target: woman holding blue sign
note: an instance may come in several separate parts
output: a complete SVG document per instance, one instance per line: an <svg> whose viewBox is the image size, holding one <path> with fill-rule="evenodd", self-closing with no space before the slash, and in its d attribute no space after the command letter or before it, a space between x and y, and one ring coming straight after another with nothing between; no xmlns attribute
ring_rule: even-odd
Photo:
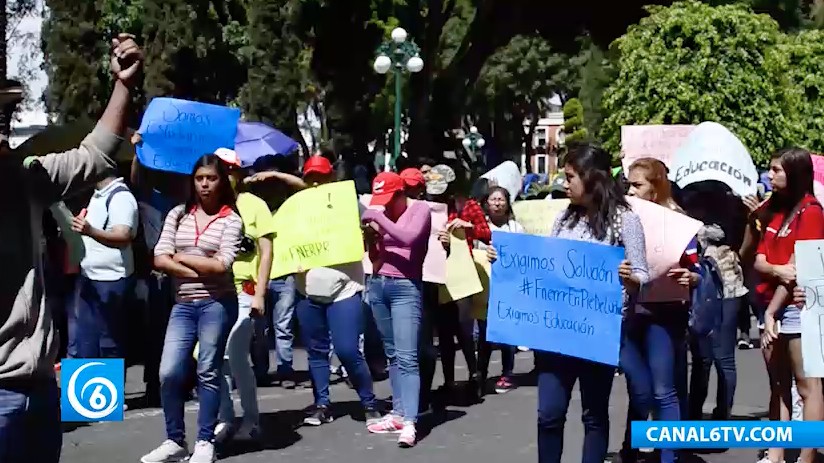
<svg viewBox="0 0 824 463"><path fill-rule="evenodd" d="M557 217L550 236L559 238L615 246L624 246L626 259L619 265L618 274L625 289L624 310L636 298L639 289L648 279L644 231L639 217L629 207L620 184L611 174L611 154L588 143L571 149L567 155L564 170L566 177L564 185L571 205ZM580 381L580 387L585 433L582 463L603 463L607 453L609 430L609 400L615 369L611 366L584 359L547 352L536 351L535 359L538 376L538 450L540 463L561 463L566 415L575 383ZM497 253L493 246L486 250L491 261L497 260Z"/></svg>
<svg viewBox="0 0 824 463"><path fill-rule="evenodd" d="M227 337L238 314L238 301L231 269L240 248L243 224L238 213L227 167L217 155L209 154L197 160L193 169L190 199L185 204L175 207L167 216L155 250L154 264L157 269L173 276L176 290L176 303L171 310L160 366L161 395L166 424L167 441L141 459L141 463L161 463L187 457L189 453L185 438L184 406L187 365L197 342L199 346L197 366L199 408L197 441L189 461L193 463L211 463L216 460L213 440L220 402L221 372Z"/></svg>

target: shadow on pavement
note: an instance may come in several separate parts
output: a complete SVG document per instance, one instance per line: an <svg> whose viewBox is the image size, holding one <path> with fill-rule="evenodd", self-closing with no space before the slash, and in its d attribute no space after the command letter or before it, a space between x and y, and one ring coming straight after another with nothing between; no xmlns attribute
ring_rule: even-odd
<svg viewBox="0 0 824 463"><path fill-rule="evenodd" d="M447 409L441 411L425 414L421 416L417 427L418 433L417 437L419 442L424 440L434 429L441 425L454 420L459 419L465 416L466 412L458 410L451 410Z"/></svg>
<svg viewBox="0 0 824 463"><path fill-rule="evenodd" d="M302 410L286 410L260 414L261 435L259 441L248 441L248 442L232 440L220 446L218 451L220 458L225 458L268 450L281 450L297 443L303 437L295 431L302 423L306 413Z"/></svg>

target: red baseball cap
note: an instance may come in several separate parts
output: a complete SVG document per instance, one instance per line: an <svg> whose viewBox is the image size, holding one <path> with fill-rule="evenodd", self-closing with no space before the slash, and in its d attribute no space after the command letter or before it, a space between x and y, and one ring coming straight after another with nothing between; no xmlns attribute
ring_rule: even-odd
<svg viewBox="0 0 824 463"><path fill-rule="evenodd" d="M319 155L315 155L308 158L304 164L303 173L305 176L311 173L315 173L323 175L327 175L333 172L333 168L331 162L326 158Z"/></svg>
<svg viewBox="0 0 824 463"><path fill-rule="evenodd" d="M374 178L372 186L372 197L370 203L373 206L384 206L390 202L395 193L404 191L404 181L398 174L391 172L381 172Z"/></svg>
<svg viewBox="0 0 824 463"><path fill-rule="evenodd" d="M415 168L408 168L403 170L400 174L400 176L404 182L404 184L408 187L423 186L425 183L425 179L423 173L419 170Z"/></svg>

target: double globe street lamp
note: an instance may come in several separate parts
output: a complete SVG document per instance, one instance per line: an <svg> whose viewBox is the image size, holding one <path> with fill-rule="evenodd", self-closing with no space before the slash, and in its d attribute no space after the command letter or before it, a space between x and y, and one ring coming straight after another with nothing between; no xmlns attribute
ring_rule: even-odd
<svg viewBox="0 0 824 463"><path fill-rule="evenodd" d="M380 74L387 74L391 69L394 73L395 88L394 131L394 140L393 155L385 164L385 170L389 171L394 165L401 153L401 103L402 77L404 70L413 73L421 72L425 64L419 55L420 49L413 41L407 41L408 33L402 28L395 28L391 33L391 41L386 41L379 47L377 56L373 65L374 70Z"/></svg>

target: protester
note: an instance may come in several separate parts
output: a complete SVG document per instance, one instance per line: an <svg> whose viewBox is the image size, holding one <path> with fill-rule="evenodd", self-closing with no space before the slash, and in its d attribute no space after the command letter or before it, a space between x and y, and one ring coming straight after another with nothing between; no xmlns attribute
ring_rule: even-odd
<svg viewBox="0 0 824 463"><path fill-rule="evenodd" d="M479 382L482 388L480 392L484 395L486 381L488 374L488 368L493 348L497 347L501 350L502 373L495 385L495 393L502 394L512 391L517 387L513 380L513 375L516 347L502 344L496 345L486 340L487 325L486 318L486 306L483 312L478 318L479 345L478 350L478 360ZM492 231L504 231L512 233L525 233L523 226L516 221L512 210L509 192L504 187L494 186L489 189L486 199L482 201L487 217L488 225ZM480 241L475 241L475 249L485 251L488 246Z"/></svg>
<svg viewBox="0 0 824 463"><path fill-rule="evenodd" d="M455 345L452 340L456 338L466 360L469 378L465 394L470 401L476 401L479 397L481 386L478 375L473 332L475 325L470 297L465 299L444 304L436 312L436 322L444 381L441 395L449 400L455 397ZM476 200L468 198L463 190L465 181L459 181L454 171L448 166L442 164L432 167L425 175L427 193L433 201L447 204L448 220L446 227L439 232L439 239L445 249L449 250L451 234L459 229L464 231L470 250L474 247L474 241L480 241L488 245L492 237L483 209Z"/></svg>
<svg viewBox="0 0 824 463"><path fill-rule="evenodd" d="M633 449L630 441L631 421L645 421L653 409L657 419L665 421L681 421L681 403L686 401L687 364L686 341L689 301L675 300L668 302L640 302L627 311L622 328L622 340L620 356L620 366L626 377L628 393L630 399L624 443L620 454L622 463L630 463L638 460L638 449ZM674 202L665 164L657 159L642 158L633 162L628 171L629 196L652 202L679 213L685 212ZM697 285L699 278L697 243L693 237L682 255L678 267L670 270L662 277L671 279L687 290ZM677 451L665 448L661 453L661 463L672 463L679 460Z"/></svg>
<svg viewBox="0 0 824 463"><path fill-rule="evenodd" d="M249 348L254 332L253 319L265 318L266 296L273 259L272 238L275 232L272 216L266 203L261 199L245 190L239 159L234 151L221 148L215 153L232 168L231 179L237 192L236 205L243 223L244 234L238 255L232 267L235 288L238 296L238 317L228 335L223 369L225 380L221 385L221 395L219 421L215 429L215 440L220 443L230 436L240 440L253 440L259 437L259 412L257 400L256 380L249 358ZM235 417L233 402L231 398L232 380L237 387L244 415L240 427L235 430L232 425Z"/></svg>
<svg viewBox="0 0 824 463"><path fill-rule="evenodd" d="M112 41L112 56L109 68L116 79L111 97L102 116L93 131L83 140L78 148L66 152L27 158L21 167L21 157L9 152L8 139L0 144L0 194L4 199L0 203L3 219L0 223L2 235L17 238L0 241L0 253L3 257L4 272L0 282L0 389L0 452L0 461L7 463L51 463L59 461L62 443L58 388L54 376L54 368L58 347L52 324L53 315L43 303L44 286L41 253L41 219L43 211L50 205L92 187L115 167L112 157L117 150L125 132L127 108L132 98L143 61L143 54L131 35L119 34Z"/></svg>
<svg viewBox="0 0 824 463"><path fill-rule="evenodd" d="M213 441L220 403L221 373L227 336L238 315L238 299L232 279L231 269L240 248L243 224L238 213L227 166L217 155L207 154L198 159L193 167L190 199L183 205L175 207L167 216L155 252L155 267L173 276L177 294L168 325L160 367L162 404L166 422L167 440L140 460L144 463L160 463L189 456L185 435L184 408L184 388L187 362L198 343L197 370L199 411L197 440L189 461L193 463L210 463L216 460Z"/></svg>
<svg viewBox="0 0 824 463"><path fill-rule="evenodd" d="M74 305L69 311L69 337L76 348L75 355L79 358L125 358L126 318L129 303L133 296L135 284L134 274L134 256L131 243L137 231L138 213L136 200L122 178L117 178L113 171L96 184L96 189L85 211L73 219L72 230L82 236L85 252L80 264L81 272L76 283Z"/></svg>
<svg viewBox="0 0 824 463"><path fill-rule="evenodd" d="M803 403L804 421L824 421L824 400L820 378L809 378L804 375L801 346L800 308L791 301L790 292L795 283L794 249L796 241L824 239L824 210L813 194L813 166L810 154L803 149L791 148L775 153L770 163L769 179L772 190L772 196L756 213L760 222L765 225L763 235L759 243L754 267L763 279L756 291L767 308L764 318L763 350L771 385L770 420L790 421L792 406L790 402L792 378L794 378ZM760 463L778 463L784 460L784 448L770 448ZM798 463L814 463L816 456L816 449L802 449Z"/></svg>
<svg viewBox="0 0 824 463"><path fill-rule="evenodd" d="M392 386L393 410L380 422L369 426L369 431L375 433L388 433L401 432L397 443L402 447L413 447L416 443L416 423L419 410L420 380L418 354L422 312L422 286L423 264L427 251L431 220L430 208L424 202L408 199L404 193L404 180L398 175L387 171L375 176L370 206L384 207L382 212L371 208L363 213L364 228L369 246L369 256L373 266L373 271L368 290L368 301L384 342L384 349L389 362L390 381Z"/></svg>
<svg viewBox="0 0 824 463"><path fill-rule="evenodd" d="M294 316L297 292L295 286L295 275L276 276L277 269L273 267L268 287L267 307L271 322L276 355L276 383L287 389L294 389L297 385L296 376L293 368ZM245 183L249 184L253 192L266 201L274 218L281 204L294 193L306 186L301 179L288 173L290 163L284 156L267 156L254 166L259 172L244 179ZM269 344L267 339L259 339L260 327L264 322L264 317L255 318L256 332L256 340L253 347L253 361L255 373L259 385L266 383L269 369Z"/></svg>
<svg viewBox="0 0 824 463"><path fill-rule="evenodd" d="M633 307L640 287L648 281L644 232L639 217L630 210L618 183L610 173L611 156L606 151L586 143L571 149L566 157L564 171L566 178L565 184L570 205L555 221L551 234L555 237L625 247L626 257L617 270L625 290L625 308ZM561 463L565 421L573 386L579 379L585 432L582 463L602 463L606 457L609 434L609 401L615 368L588 360L547 352L536 352L536 369L538 373L538 449L539 463ZM497 252L493 246L486 251L491 262L497 259Z"/></svg>
<svg viewBox="0 0 824 463"><path fill-rule="evenodd" d="M400 172L400 176L403 181L406 194L410 199L424 199L426 192L426 181L422 172L415 168L407 168Z"/></svg>
<svg viewBox="0 0 824 463"><path fill-rule="evenodd" d="M313 427L332 422L334 417L329 409L330 361L330 345L334 344L336 353L347 372L364 408L368 426L382 419L373 390L370 373L360 349L359 342L364 326L364 312L362 308L362 296L364 276L362 262L357 262L329 267L311 269L298 274L295 281L300 296L296 308L296 312L304 345L307 350L315 403L303 423ZM287 174L271 172L257 174L249 181L254 182L277 179L300 189L334 182L336 178L335 170L327 157L317 155L309 158L304 165L303 180Z"/></svg>

